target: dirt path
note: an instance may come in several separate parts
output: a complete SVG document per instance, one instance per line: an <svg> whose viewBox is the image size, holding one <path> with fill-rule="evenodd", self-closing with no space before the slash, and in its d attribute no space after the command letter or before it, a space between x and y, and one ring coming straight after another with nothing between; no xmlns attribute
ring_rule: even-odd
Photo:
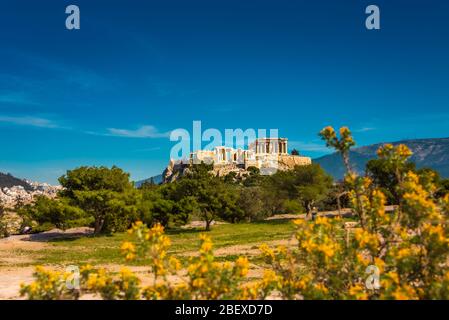
<svg viewBox="0 0 449 320"><path fill-rule="evenodd" d="M28 283L33 280L32 275L35 267L20 267L20 264L25 264L34 261L24 252L46 250L51 248L47 242L54 239L63 238L78 237L92 233L91 228L76 228L65 231L56 229L38 234L24 235L14 235L7 238L0 239L0 299L19 299L19 289L21 283Z"/></svg>

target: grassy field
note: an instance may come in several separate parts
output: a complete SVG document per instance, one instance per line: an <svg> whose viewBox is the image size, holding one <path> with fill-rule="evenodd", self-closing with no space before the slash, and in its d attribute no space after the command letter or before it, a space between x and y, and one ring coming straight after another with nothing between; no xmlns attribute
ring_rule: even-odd
<svg viewBox="0 0 449 320"><path fill-rule="evenodd" d="M129 236L124 232L110 236L87 236L75 238L52 240L45 243L45 247L36 250L16 249L13 254L18 257L27 257L27 262L18 264L22 266L29 266L39 264L43 265L66 266L71 264L80 265L88 263L94 265L121 264L125 263L120 251L120 245ZM246 250L256 251L260 243L291 239L294 227L291 220L286 219L271 220L254 223L224 224L213 226L209 233L214 243L214 248L222 252L218 259L231 260ZM172 242L170 252L183 259L197 251L199 243L199 235L205 230L198 228L196 229L184 229L168 230L167 232Z"/></svg>

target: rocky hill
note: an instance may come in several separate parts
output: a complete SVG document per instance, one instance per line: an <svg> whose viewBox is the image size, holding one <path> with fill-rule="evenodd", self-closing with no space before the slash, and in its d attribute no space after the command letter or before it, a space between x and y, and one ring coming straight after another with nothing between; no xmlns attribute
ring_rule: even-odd
<svg viewBox="0 0 449 320"><path fill-rule="evenodd" d="M34 189L32 187L27 181L19 179L15 177L8 173L4 173L0 172L0 189L5 188L10 188L16 186L21 186L26 190L30 190Z"/></svg>
<svg viewBox="0 0 449 320"><path fill-rule="evenodd" d="M404 144L408 146L413 151L413 155L410 160L415 162L418 168L427 167L431 168L439 172L444 178L449 178L449 138L436 138L432 139L421 139L407 140L392 142L393 145ZM376 158L376 150L385 143L380 143L371 145L355 148L350 152L350 157L353 169L360 173L364 172L366 163L371 159ZM330 174L340 180L344 175L345 170L341 158L340 154L333 154L324 156L313 160L313 162L318 163Z"/></svg>
<svg viewBox="0 0 449 320"><path fill-rule="evenodd" d="M48 184L35 182L19 179L15 177L10 174L5 174L0 172L0 203L7 207L13 207L17 202L19 200L25 203L31 202L35 196L40 195L45 195L50 197L54 197L61 188L60 186L52 186Z"/></svg>

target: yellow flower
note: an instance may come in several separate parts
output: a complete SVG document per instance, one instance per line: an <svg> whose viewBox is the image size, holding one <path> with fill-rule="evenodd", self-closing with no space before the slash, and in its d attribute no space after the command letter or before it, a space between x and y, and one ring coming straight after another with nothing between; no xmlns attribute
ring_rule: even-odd
<svg viewBox="0 0 449 320"><path fill-rule="evenodd" d="M169 265L173 271L177 271L181 269L181 262L175 257L171 256L169 259Z"/></svg>
<svg viewBox="0 0 449 320"><path fill-rule="evenodd" d="M367 257L368 256L361 253L358 253L357 256L357 261L364 266L368 266L371 262L371 260Z"/></svg>
<svg viewBox="0 0 449 320"><path fill-rule="evenodd" d="M197 278L193 280L192 285L195 288L200 288L204 286L205 284L205 283L204 279L200 278Z"/></svg>
<svg viewBox="0 0 449 320"><path fill-rule="evenodd" d="M355 298L355 299L362 300L367 300L368 298L368 294L364 291L364 287L363 286L359 284L354 284L356 285L352 285L349 290L349 294Z"/></svg>
<svg viewBox="0 0 449 320"><path fill-rule="evenodd" d="M360 228L355 230L354 235L354 236L358 243L360 248L368 248L372 250L377 250L377 249L379 245L379 241L376 234L372 234L367 231Z"/></svg>
<svg viewBox="0 0 449 320"><path fill-rule="evenodd" d="M207 252L211 251L212 247L212 243L210 241L206 241L202 244L201 249L201 251L206 252Z"/></svg>
<svg viewBox="0 0 449 320"><path fill-rule="evenodd" d="M235 265L235 267L239 269L240 271L239 275L242 276L246 276L247 272L248 274L249 264L248 259L245 257L240 257L236 260Z"/></svg>
<svg viewBox="0 0 449 320"><path fill-rule="evenodd" d="M126 251L135 252L135 248L134 244L128 241L126 241L122 243L121 249L122 251Z"/></svg>
<svg viewBox="0 0 449 320"><path fill-rule="evenodd" d="M297 226L301 226L305 224L305 220L303 219L297 219L293 220L293 223Z"/></svg>
<svg viewBox="0 0 449 320"><path fill-rule="evenodd" d="M322 293L326 294L328 293L328 289L326 287L323 283L318 283L314 285L315 290L322 292Z"/></svg>
<svg viewBox="0 0 449 320"><path fill-rule="evenodd" d="M326 226L330 226L329 220L328 218L319 216L319 217L316 218L315 223L315 224L320 225Z"/></svg>
<svg viewBox="0 0 449 320"><path fill-rule="evenodd" d="M261 251L263 256L271 261L275 259L275 254L273 250L268 247L268 245L264 244L263 244L259 246L259 250Z"/></svg>
<svg viewBox="0 0 449 320"><path fill-rule="evenodd" d="M200 271L200 272L204 274L208 272L209 268L208 268L207 264L203 264L202 266L201 264Z"/></svg>
<svg viewBox="0 0 449 320"><path fill-rule="evenodd" d="M410 286L405 284L406 285L400 286L398 286L396 290L392 293L393 298L397 300L411 300L418 299L418 297L414 289Z"/></svg>
<svg viewBox="0 0 449 320"><path fill-rule="evenodd" d="M401 144L396 147L396 152L397 152L399 156L406 158L410 157L413 153L411 151L406 145L402 144Z"/></svg>
<svg viewBox="0 0 449 320"><path fill-rule="evenodd" d="M320 244L317 249L323 253L327 258L332 257L334 254L334 248L332 244Z"/></svg>
<svg viewBox="0 0 449 320"><path fill-rule="evenodd" d="M377 257L375 257L374 260L374 265L379 269L380 273L383 273L385 269L385 261Z"/></svg>
<svg viewBox="0 0 449 320"><path fill-rule="evenodd" d="M423 226L423 232L426 233L440 243L448 243L449 239L446 238L445 233L443 228L441 224L435 226L429 223L424 223Z"/></svg>
<svg viewBox="0 0 449 320"><path fill-rule="evenodd" d="M267 285L275 282L279 279L278 278L276 274L273 270L265 270L264 273L263 277L263 281L264 285Z"/></svg>

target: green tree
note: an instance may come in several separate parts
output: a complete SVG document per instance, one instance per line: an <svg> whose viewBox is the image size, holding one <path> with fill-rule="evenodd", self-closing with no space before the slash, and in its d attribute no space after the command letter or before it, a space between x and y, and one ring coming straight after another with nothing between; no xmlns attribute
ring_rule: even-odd
<svg viewBox="0 0 449 320"><path fill-rule="evenodd" d="M254 186L256 187L244 187L240 188L239 197L237 201L237 206L241 212L241 220L245 220L249 222L261 220L270 215L270 212L266 205L265 199L265 193L262 187Z"/></svg>
<svg viewBox="0 0 449 320"><path fill-rule="evenodd" d="M298 194L298 198L302 205L307 210L307 214L310 214L314 206L319 204L327 198L331 187L332 187L332 178L317 164L313 164L309 166L297 166L293 171L295 178L295 183Z"/></svg>
<svg viewBox="0 0 449 320"><path fill-rule="evenodd" d="M298 150L296 149L292 149L291 154L292 155L299 156L300 155Z"/></svg>
<svg viewBox="0 0 449 320"><path fill-rule="evenodd" d="M129 174L116 167L108 168L103 167L82 167L67 171L66 175L62 176L59 181L64 188L60 195L69 199L70 204L82 209L88 215L94 218L94 234L103 233L107 233L124 230L129 226L131 222L137 218L137 208L136 204L137 196L136 191L129 179Z"/></svg>
<svg viewBox="0 0 449 320"><path fill-rule="evenodd" d="M233 171L231 171L225 176L224 177L224 182L227 183L232 184L241 182L239 181L241 180L237 177L237 173Z"/></svg>
<svg viewBox="0 0 449 320"><path fill-rule="evenodd" d="M274 200L278 201L282 199L283 202L282 209L285 210L287 205L290 209L295 207L291 200L296 201L310 214L313 207L321 204L328 197L330 189L332 186L332 179L318 164L314 164L306 166L296 166L293 170L285 171L279 171L270 177L268 184L266 184L267 191L271 191L274 196Z"/></svg>
<svg viewBox="0 0 449 320"><path fill-rule="evenodd" d="M160 186L156 188L146 189L141 189L142 197L139 206L140 219L149 226L159 223L165 227L172 227L186 224L190 217L191 213L195 211L196 205L195 199L192 197L183 197L178 194L177 190L178 186L177 182L173 182L173 183Z"/></svg>
<svg viewBox="0 0 449 320"><path fill-rule="evenodd" d="M251 166L247 168L248 173L243 181L243 185L247 187L260 186L263 184L265 176L260 175L260 169L256 167L252 166Z"/></svg>
<svg viewBox="0 0 449 320"><path fill-rule="evenodd" d="M42 195L35 197L35 201L31 204L26 205L19 209L18 213L24 220L25 224L30 225L32 221L36 222L40 225L49 225L64 230L73 227L87 225L92 222L81 209L70 205L68 199L62 198L54 199Z"/></svg>
<svg viewBox="0 0 449 320"><path fill-rule="evenodd" d="M211 172L212 166L207 164L202 163L197 165L192 166L185 176L178 181L178 197L194 199L196 210L199 216L205 223L206 227L206 232L210 230L211 223L219 217L229 220L235 220L234 211L237 210L236 203L238 197L231 187L220 178L215 176Z"/></svg>

